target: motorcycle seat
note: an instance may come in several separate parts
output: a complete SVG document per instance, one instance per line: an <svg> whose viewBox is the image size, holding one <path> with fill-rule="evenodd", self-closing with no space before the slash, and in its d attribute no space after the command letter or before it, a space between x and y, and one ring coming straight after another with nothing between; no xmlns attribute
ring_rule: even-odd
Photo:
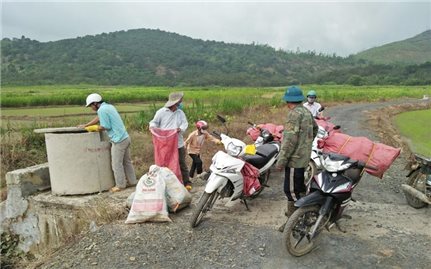
<svg viewBox="0 0 431 269"><path fill-rule="evenodd" d="M256 154L254 155L244 155L243 159L254 166L259 169L263 167L278 151L278 149L276 145L269 143L270 144L265 144L260 146L256 148Z"/></svg>

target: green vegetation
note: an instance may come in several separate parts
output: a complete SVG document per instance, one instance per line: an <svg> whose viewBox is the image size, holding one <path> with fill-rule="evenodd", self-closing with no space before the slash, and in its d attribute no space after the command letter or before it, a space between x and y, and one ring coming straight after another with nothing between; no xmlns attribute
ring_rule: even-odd
<svg viewBox="0 0 431 269"><path fill-rule="evenodd" d="M86 96L94 91L100 93L104 99L113 104L125 104L119 108L125 112L135 111L146 104L163 104L171 91L183 91L185 95L185 103L217 104L220 100L230 100L237 99L241 100L252 99L258 103L275 105L279 103L285 89L284 87L267 87L263 88L239 87L155 87L128 87L124 86L116 87L88 86L28 86L26 87L2 87L1 95L1 108L16 107L57 106L68 106L52 109L59 115L67 114L75 112L80 113L86 113L85 102ZM423 86L368 86L356 87L345 85L303 85L304 92L312 88L318 91L319 100L328 102L351 101L372 101L405 97L421 98L424 94L431 95L431 88ZM2 110L4 116L12 116L14 112ZM78 105L79 107L73 108L68 105Z"/></svg>
<svg viewBox="0 0 431 269"><path fill-rule="evenodd" d="M431 115L431 110L421 110L417 111L414 111L402 113L395 117L395 122L400 131L402 135L408 139L411 145L413 152L427 156L431 158L431 133L430 129Z"/></svg>
<svg viewBox="0 0 431 269"><path fill-rule="evenodd" d="M212 41L205 41L158 30L138 29L50 42L41 42L23 37L19 39L2 39L1 44L1 73L2 85L47 85L70 84L166 86L245 86L262 87L312 83L364 85L384 84L401 85L424 85L431 84L431 77L424 75L431 73L429 31L422 34L425 38L417 50L411 46L401 46L397 53L403 57L398 60L410 66L396 66L390 61L375 61L386 65L369 64L365 58L351 56L346 58L309 51L305 52L277 50L267 45L253 44L235 44ZM75 104L80 101L80 96L64 94L64 102ZM390 49L384 46L377 52L388 60L393 59L393 53L389 53ZM26 102L37 104L41 100L30 96ZM420 62L408 62L419 57Z"/></svg>
<svg viewBox="0 0 431 269"><path fill-rule="evenodd" d="M369 49L354 55L354 59L360 59L379 64L422 64L426 62L431 62L431 29L414 37L401 41L391 43L378 47Z"/></svg>

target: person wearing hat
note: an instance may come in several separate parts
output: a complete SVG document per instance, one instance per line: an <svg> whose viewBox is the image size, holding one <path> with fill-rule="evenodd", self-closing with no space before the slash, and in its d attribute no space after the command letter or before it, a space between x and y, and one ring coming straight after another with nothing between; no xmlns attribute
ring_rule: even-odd
<svg viewBox="0 0 431 269"><path fill-rule="evenodd" d="M186 162L185 158L186 154L185 153L183 133L187 130L188 126L188 122L185 114L182 109L183 92L174 92L169 95L169 98L165 105L156 112L154 117L149 124L149 128L158 128L168 130L176 129L178 133L178 147L179 163L184 186L189 190L193 189L189 177L189 173Z"/></svg>
<svg viewBox="0 0 431 269"><path fill-rule="evenodd" d="M276 168L280 171L284 168L285 173L284 186L284 191L288 199L287 204L286 216L289 218L296 209L293 203L306 193L306 187L304 183L304 174L310 160L313 139L317 135L318 127L309 111L301 104L304 99L302 91L298 86L290 86L287 89L283 98L287 105L288 111L287 118L284 126L283 137L279 158L276 164ZM284 228L284 225L279 229Z"/></svg>
<svg viewBox="0 0 431 269"><path fill-rule="evenodd" d="M130 149L131 140L122 120L117 110L114 106L103 101L102 96L96 93L92 93L86 97L86 107L91 107L93 111L97 112L97 116L92 120L86 124L78 126L90 130L89 127L99 123L100 124L90 131L101 131L106 130L111 142L111 162L115 180L115 186L109 191L113 192L117 192L127 187L127 185L132 186L137 184L136 174L130 156Z"/></svg>
<svg viewBox="0 0 431 269"><path fill-rule="evenodd" d="M321 116L321 114L320 110L322 106L317 101L316 103L317 96L316 92L314 90L310 90L307 94L307 102L303 103L303 106L307 108L310 111L314 118L318 117L316 116Z"/></svg>

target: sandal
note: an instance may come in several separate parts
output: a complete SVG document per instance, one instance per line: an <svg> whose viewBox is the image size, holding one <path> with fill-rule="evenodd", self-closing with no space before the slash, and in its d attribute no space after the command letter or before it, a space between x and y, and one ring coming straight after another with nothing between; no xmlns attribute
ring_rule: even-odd
<svg viewBox="0 0 431 269"><path fill-rule="evenodd" d="M110 192L113 192L111 193L122 191L120 190L123 190L118 187L116 186L112 188L111 187Z"/></svg>

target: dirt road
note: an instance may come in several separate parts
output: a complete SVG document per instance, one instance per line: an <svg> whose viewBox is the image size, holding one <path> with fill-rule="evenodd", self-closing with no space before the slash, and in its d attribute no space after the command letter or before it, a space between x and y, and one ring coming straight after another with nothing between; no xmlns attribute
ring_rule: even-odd
<svg viewBox="0 0 431 269"><path fill-rule="evenodd" d="M172 216L173 223L163 224L153 224L127 225L122 221L102 226L72 242L51 256L39 261L36 268L429 268L431 261L429 253L431 246L431 207L418 210L408 206L399 188L407 173L404 169L407 160L400 156L381 180L365 175L352 196L357 200L345 212L353 218L340 223L347 233L343 233L335 229L323 233L320 247L304 257L296 258L289 255L282 244L281 235L276 229L284 219L282 212L286 202L282 189L282 174L273 173L269 183L271 187L267 189L257 198L249 203L251 211L246 211L245 206L237 201L225 205L219 201L216 208L198 228L191 229L188 223L192 210L188 208ZM374 140L380 140L372 131L363 127L366 119L363 112L386 106L390 103L378 104L351 104L328 108L325 114L332 117L331 121L342 126L343 132L356 136L365 136ZM203 189L203 182L196 182L194 192L195 203ZM396 102L414 102L410 99Z"/></svg>

